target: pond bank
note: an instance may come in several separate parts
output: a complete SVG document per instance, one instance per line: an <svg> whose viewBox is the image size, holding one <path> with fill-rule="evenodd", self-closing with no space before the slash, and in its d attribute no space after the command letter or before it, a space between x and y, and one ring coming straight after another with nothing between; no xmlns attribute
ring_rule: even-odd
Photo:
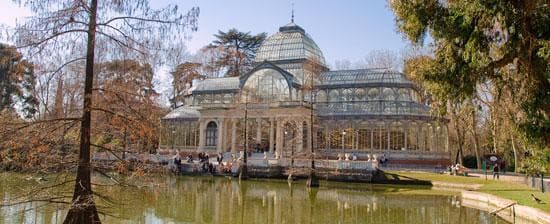
<svg viewBox="0 0 550 224"><path fill-rule="evenodd" d="M548 194L543 193L524 185L496 180L486 180L476 177L452 176L447 174L443 174L419 172L386 172L385 175L404 182L411 180L421 180L430 182L433 188L440 188L459 191L462 198L463 205L490 212L494 211L512 204L512 202L514 206L495 213L500 217L513 223L533 222L534 223L550 223L550 198ZM542 203L538 203L532 198L531 193L542 199ZM398 184L400 183L394 180L393 183Z"/></svg>
<svg viewBox="0 0 550 224"><path fill-rule="evenodd" d="M467 191L461 191L462 205L493 213L511 223L522 223L526 221L537 223L550 223L550 214L539 209L533 208L528 206L520 205L515 201L506 199L493 195L481 192Z"/></svg>

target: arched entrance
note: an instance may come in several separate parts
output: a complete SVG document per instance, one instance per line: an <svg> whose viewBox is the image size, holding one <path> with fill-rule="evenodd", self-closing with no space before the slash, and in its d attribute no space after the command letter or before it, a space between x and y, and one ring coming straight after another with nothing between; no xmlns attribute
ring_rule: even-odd
<svg viewBox="0 0 550 224"><path fill-rule="evenodd" d="M213 121L212 121L208 123L206 129L206 146L217 146L218 130L217 124Z"/></svg>

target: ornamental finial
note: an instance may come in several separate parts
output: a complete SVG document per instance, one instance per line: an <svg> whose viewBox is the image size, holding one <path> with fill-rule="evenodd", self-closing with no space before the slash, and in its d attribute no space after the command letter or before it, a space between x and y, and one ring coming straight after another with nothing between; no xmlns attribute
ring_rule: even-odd
<svg viewBox="0 0 550 224"><path fill-rule="evenodd" d="M291 16L291 22L294 23L294 2L292 2L291 5L292 5Z"/></svg>

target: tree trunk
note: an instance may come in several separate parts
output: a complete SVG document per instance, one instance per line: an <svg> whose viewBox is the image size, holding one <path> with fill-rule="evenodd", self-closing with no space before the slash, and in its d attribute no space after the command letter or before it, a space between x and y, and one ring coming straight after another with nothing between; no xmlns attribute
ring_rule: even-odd
<svg viewBox="0 0 550 224"><path fill-rule="evenodd" d="M493 119L492 131L493 143L493 153L497 154L497 125L496 118L493 116L490 118Z"/></svg>
<svg viewBox="0 0 550 224"><path fill-rule="evenodd" d="M60 118L64 117L63 110L63 84L64 84L62 75L61 74L58 78L58 82L57 87L54 104L53 114L52 118Z"/></svg>
<svg viewBox="0 0 550 224"><path fill-rule="evenodd" d="M479 150L479 146L477 130L477 123L476 108L473 102L471 102L472 106L472 132L474 140L474 150L475 152L477 169L481 169L482 167L480 155Z"/></svg>
<svg viewBox="0 0 550 224"><path fill-rule="evenodd" d="M453 125L455 129L456 138L458 149L457 147L457 152L455 160L456 163L463 164L463 152L464 136L464 132L458 124L458 118L456 110L458 110L454 107L457 105L453 105L453 108L451 108L451 113L453 121L454 119L454 123Z"/></svg>
<svg viewBox="0 0 550 224"><path fill-rule="evenodd" d="M514 172L517 173L518 162L517 157L517 150L515 144L514 134L512 132L511 135L511 141L514 157Z"/></svg>
<svg viewBox="0 0 550 224"><path fill-rule="evenodd" d="M93 80L94 76L94 59L95 41L96 27L97 7L98 3L97 0L92 0L90 8L86 60L85 80L84 93L83 114L81 123L80 138L80 148L78 162L77 173L74 192L71 206L64 221L65 224L94 224L101 223L97 211L93 198L93 193L91 187L91 173L90 150L91 113Z"/></svg>

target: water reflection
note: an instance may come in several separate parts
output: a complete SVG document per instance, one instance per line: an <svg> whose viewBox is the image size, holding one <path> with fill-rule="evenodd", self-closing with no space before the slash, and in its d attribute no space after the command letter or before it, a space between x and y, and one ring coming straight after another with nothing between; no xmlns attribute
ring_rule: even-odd
<svg viewBox="0 0 550 224"><path fill-rule="evenodd" d="M135 188L101 187L96 190L102 194L113 197L115 205L110 207L108 203L97 200L102 212L106 214L102 216L103 223L506 223L481 211L460 206L460 200L457 196L447 195L433 195L431 191L414 188L385 187L362 184L323 183L320 189L307 189L304 182L299 181L289 184L285 181L262 180L240 181L223 177L219 178L203 177L182 177L180 178L159 178L155 187ZM14 206L0 208L0 219L5 223L60 223L65 215L63 208L56 205L37 203L28 203ZM4 201L8 201L10 196L17 193L17 187L0 184L0 193ZM30 209L39 207L39 210Z"/></svg>

